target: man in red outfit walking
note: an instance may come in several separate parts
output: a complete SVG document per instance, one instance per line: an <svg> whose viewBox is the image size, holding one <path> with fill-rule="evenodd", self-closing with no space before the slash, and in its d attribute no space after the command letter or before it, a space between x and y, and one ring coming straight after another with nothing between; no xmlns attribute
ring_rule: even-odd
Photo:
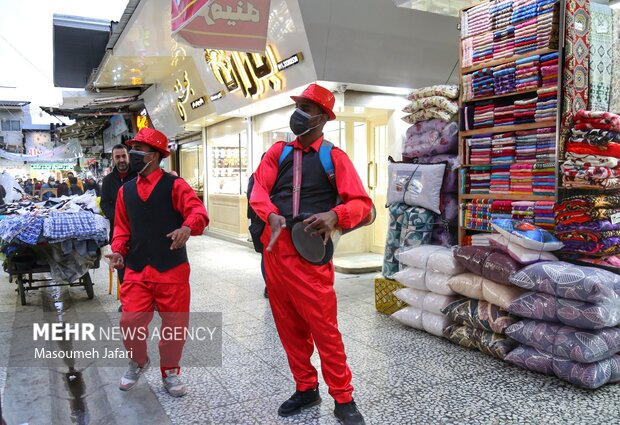
<svg viewBox="0 0 620 425"><path fill-rule="evenodd" d="M138 174L137 178L124 184L118 194L114 221L115 225L112 246L113 254L109 255L111 267L120 268L125 267L124 280L120 292L122 306L121 327L125 333L124 346L132 354L128 370L121 379L119 389L126 391L134 387L140 377L150 366L144 334L152 318L155 306L162 318L162 328L174 329L187 328L189 320L190 293L189 280L190 271L185 244L191 235L201 235L209 221L204 205L185 181L161 170L159 166L161 159L169 156L168 141L164 134L151 128L142 128L134 139L127 142L132 148L129 154L131 166ZM164 387L171 396L180 397L186 393L186 388L179 378L179 364L185 340L167 340L163 337L159 343L161 373ZM133 337L129 336L127 330L134 331Z"/></svg>
<svg viewBox="0 0 620 425"><path fill-rule="evenodd" d="M292 144L293 150L281 160L285 142L277 143L268 151L256 170L250 204L259 217L268 224L260 238L265 246L264 261L269 298L277 329L296 383L296 393L278 409L279 416L290 416L300 413L303 409L320 403L317 372L310 360L316 344L320 357L323 376L335 403L334 415L345 425L364 424L364 420L352 398L351 373L347 364L341 335L337 326L337 302L334 288L334 267L331 261L321 265L312 264L301 257L292 241L290 228L296 211L309 217L304 221L306 232L321 235L326 244L335 228L351 229L363 221L370 213L372 203L351 161L343 151L335 147L331 149L335 178L335 190L327 175L321 161L319 151L323 142L323 128L327 121L335 119L333 109L335 100L331 91L313 83L298 97L292 97L297 106L290 120L291 130L298 136ZM292 188L301 175L300 196L296 197ZM301 170L294 171L294 163L301 165Z"/></svg>

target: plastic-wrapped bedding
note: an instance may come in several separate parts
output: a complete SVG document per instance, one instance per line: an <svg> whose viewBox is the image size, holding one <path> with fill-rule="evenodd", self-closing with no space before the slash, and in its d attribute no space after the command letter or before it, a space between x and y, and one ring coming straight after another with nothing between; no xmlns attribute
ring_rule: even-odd
<svg viewBox="0 0 620 425"><path fill-rule="evenodd" d="M440 206L443 177L446 167L446 163L438 164L420 164L398 163L390 163L388 167L388 183L387 204L390 205L398 203L404 203L411 206L419 206L430 210L438 214L441 213Z"/></svg>
<svg viewBox="0 0 620 425"><path fill-rule="evenodd" d="M558 261L558 258L552 253L544 251L538 251L522 247L514 242L510 242L507 238L499 234L493 234L488 237L492 246L500 249L505 252L521 264L530 264L542 261Z"/></svg>
<svg viewBox="0 0 620 425"><path fill-rule="evenodd" d="M504 334L508 327L518 322L519 318L515 317L504 310L487 302L473 299L464 299L453 302L442 310L443 313L456 323L498 334Z"/></svg>
<svg viewBox="0 0 620 425"><path fill-rule="evenodd" d="M405 204L395 204L388 207L389 217L388 226L382 271L383 277L391 279L395 273L399 271L399 262L396 255L400 245L400 240L402 228L402 221L406 210L410 207Z"/></svg>
<svg viewBox="0 0 620 425"><path fill-rule="evenodd" d="M431 313L442 314L442 309L449 305L459 298L434 293L427 291L420 290L409 288L403 288L394 292L394 296L406 303L410 306L418 308Z"/></svg>
<svg viewBox="0 0 620 425"><path fill-rule="evenodd" d="M428 312L416 307L406 307L394 313L393 313L391 317L406 325L416 329L423 330L431 334L442 337L444 329L451 324L450 320L445 316Z"/></svg>
<svg viewBox="0 0 620 425"><path fill-rule="evenodd" d="M410 306L420 309L423 309L424 301L425 297L430 292L422 290L407 287L398 290L393 293L396 297Z"/></svg>
<svg viewBox="0 0 620 425"><path fill-rule="evenodd" d="M525 289L514 286L505 285L496 283L487 279L482 278L482 296L484 300L488 302L504 309L517 298L527 292Z"/></svg>
<svg viewBox="0 0 620 425"><path fill-rule="evenodd" d="M456 293L468 298L482 300L483 298L483 284L484 278L478 275L471 273L464 273L452 277L448 282L448 286Z"/></svg>
<svg viewBox="0 0 620 425"><path fill-rule="evenodd" d="M591 363L608 358L620 351L620 328L614 327L595 330L585 330L548 322L533 320L523 320L510 326L506 331L507 335L520 343L560 357L583 363Z"/></svg>
<svg viewBox="0 0 620 425"><path fill-rule="evenodd" d="M435 225L433 229L431 241L432 244L446 247L450 247L457 244L458 228L459 227L446 225L440 223Z"/></svg>
<svg viewBox="0 0 620 425"><path fill-rule="evenodd" d="M542 262L527 266L511 277L511 283L522 288L533 291L546 293L560 297L589 302L609 304L617 306L620 302L620 278L618 274L597 268L581 266L558 261L556 262Z"/></svg>
<svg viewBox="0 0 620 425"><path fill-rule="evenodd" d="M573 327L584 329L598 329L620 325L620 311L615 307L608 304L595 304L582 301L561 298L548 294L536 292L527 292L516 299L506 307L509 312L520 317L524 318L555 322L560 322Z"/></svg>
<svg viewBox="0 0 620 425"><path fill-rule="evenodd" d="M515 273L519 271L523 266L506 254L494 248L477 246L460 246L454 250L454 255L458 262L470 271L493 281L504 284L510 284L510 277Z"/></svg>
<svg viewBox="0 0 620 425"><path fill-rule="evenodd" d="M458 172L459 162L457 154L440 154L433 156L428 156L417 158L414 162L422 164L431 164L446 163L447 165L444 175L442 189L443 193L455 194L458 193Z"/></svg>
<svg viewBox="0 0 620 425"><path fill-rule="evenodd" d="M406 133L406 138L403 148L403 158L410 160L415 158L430 157L451 152L456 152L458 148L457 138L458 132L458 124L455 122L449 122L439 119L433 119L431 120L418 122L410 127Z"/></svg>
<svg viewBox="0 0 620 425"><path fill-rule="evenodd" d="M614 355L606 359L597 362L589 363L580 363L567 359L558 357L532 347L521 345L513 350L505 357L505 361L520 367L537 372L556 376L561 379L578 386L590 389L596 389L608 383L613 383L620 382L620 355Z"/></svg>
<svg viewBox="0 0 620 425"><path fill-rule="evenodd" d="M563 243L556 238L549 232L528 222L509 219L494 219L492 222L493 229L499 233L510 241L529 249L540 251L555 251L562 248Z"/></svg>
<svg viewBox="0 0 620 425"><path fill-rule="evenodd" d="M438 273L412 267L408 267L393 275L396 280L407 287L419 290L426 290L434 292L438 294L447 295L455 295L454 291L449 288L448 283L450 276L443 273Z"/></svg>
<svg viewBox="0 0 620 425"><path fill-rule="evenodd" d="M429 242L432 235L433 226L435 221L435 214L424 208L418 207L410 207L405 210L402 218L400 240L400 247L399 252L408 247L416 247Z"/></svg>
<svg viewBox="0 0 620 425"><path fill-rule="evenodd" d="M450 275L451 276L463 273L465 270L454 257L452 253L452 249L438 246L420 246L399 252L399 261L404 265L421 269L425 269Z"/></svg>
<svg viewBox="0 0 620 425"><path fill-rule="evenodd" d="M513 350L517 344L513 341L503 335L471 327L465 325L453 324L444 329L443 336L452 342L467 348L471 348L476 349L486 354L503 360L509 352Z"/></svg>

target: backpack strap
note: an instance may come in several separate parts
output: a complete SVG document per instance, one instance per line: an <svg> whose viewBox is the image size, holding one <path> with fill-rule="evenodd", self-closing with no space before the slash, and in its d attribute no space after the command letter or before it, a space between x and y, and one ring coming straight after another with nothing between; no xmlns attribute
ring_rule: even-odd
<svg viewBox="0 0 620 425"><path fill-rule="evenodd" d="M281 153L280 158L279 156L278 166L282 166L281 165L284 160L293 150L293 144L291 143L287 143L289 144L285 144Z"/></svg>
<svg viewBox="0 0 620 425"><path fill-rule="evenodd" d="M334 146L332 143L324 139L320 147L319 152L319 158L324 170L327 175L328 179L334 188L336 190L335 170L331 155L331 151ZM283 163L284 159L293 151L293 142L285 144L279 158L278 165L279 166Z"/></svg>

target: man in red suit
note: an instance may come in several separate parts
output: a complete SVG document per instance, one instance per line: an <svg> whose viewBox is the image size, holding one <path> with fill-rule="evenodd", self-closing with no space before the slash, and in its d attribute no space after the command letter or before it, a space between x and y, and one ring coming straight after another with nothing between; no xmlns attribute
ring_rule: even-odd
<svg viewBox="0 0 620 425"><path fill-rule="evenodd" d="M190 291L189 282L190 269L185 244L191 235L201 235L209 221L204 205L184 180L162 171L159 166L161 159L169 155L167 139L163 133L150 128L142 128L134 139L127 142L132 148L129 154L131 166L138 174L137 178L124 184L119 191L116 206L112 247L113 254L109 255L111 265L116 268L125 267L124 280L120 292L122 306L121 327L126 330L147 330L156 306L162 320L162 328L172 328L187 327L189 319ZM185 340L162 338L159 343L161 373L164 387L171 396L180 397L186 393L186 388L179 378L179 365ZM128 370L121 379L119 388L125 391L134 387L140 377L150 366L145 339L135 332L133 337L124 338L124 346L132 354Z"/></svg>
<svg viewBox="0 0 620 425"><path fill-rule="evenodd" d="M334 415L345 425L364 424L364 420L352 397L351 373L347 364L342 338L337 325L336 295L333 288L334 270L332 260L320 265L308 262L298 253L292 241L290 228L296 216L305 216L306 232L321 235L327 245L331 234L336 228L351 229L363 221L370 213L372 203L350 159L342 150L333 147L330 152L334 168L335 186L331 183L320 158L320 150L323 143L323 128L327 121L335 119L333 109L335 100L331 91L312 83L301 95L292 97L297 106L290 120L291 129L297 136L285 158L280 158L286 143L280 142L271 147L259 165L254 175L255 181L250 200L251 206L261 219L268 223L261 238L265 247L264 261L269 298L277 329L296 383L296 391L278 410L279 416L291 416L299 413L304 409L320 403L317 372L310 360L316 344L320 357L323 376L335 403ZM293 189L294 183L300 180L300 195L296 196Z"/></svg>

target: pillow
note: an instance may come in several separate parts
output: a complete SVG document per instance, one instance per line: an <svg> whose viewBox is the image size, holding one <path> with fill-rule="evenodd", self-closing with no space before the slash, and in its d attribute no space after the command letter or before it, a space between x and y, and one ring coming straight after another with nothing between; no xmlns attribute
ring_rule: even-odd
<svg viewBox="0 0 620 425"><path fill-rule="evenodd" d="M391 317L400 322L408 326L418 329L423 330L422 315L422 310L414 307L406 307L392 314Z"/></svg>
<svg viewBox="0 0 620 425"><path fill-rule="evenodd" d="M510 255L510 257L522 264L529 264L541 261L558 261L557 257L549 252L529 249L510 241L500 234L492 234L490 237L491 245L497 247Z"/></svg>
<svg viewBox="0 0 620 425"><path fill-rule="evenodd" d="M548 322L533 320L523 320L509 327L505 332L509 337L521 343L560 357L583 363L592 363L612 356L620 351L620 328L613 327L590 331Z"/></svg>
<svg viewBox="0 0 620 425"><path fill-rule="evenodd" d="M390 163L388 167L388 176L389 174L387 201L388 205L399 203L404 203L411 206L419 206L440 214L440 196L442 188L443 175L447 164L414 164Z"/></svg>
<svg viewBox="0 0 620 425"><path fill-rule="evenodd" d="M496 283L487 279L482 278L482 291L483 299L490 303L495 305L504 309L517 298L527 292L526 290L518 287L510 286Z"/></svg>
<svg viewBox="0 0 620 425"><path fill-rule="evenodd" d="M557 262L545 262L529 265L511 277L511 283L522 288L538 292L542 292L560 297L596 303L602 303L618 305L620 301L620 278L618 274L597 268L581 266L559 261Z"/></svg>
<svg viewBox="0 0 620 425"><path fill-rule="evenodd" d="M444 111L449 114L455 115L458 111L458 104L454 101L452 101L442 96L431 96L429 97L419 98L412 100L411 104L407 105L403 110L403 112L411 114L416 112L420 110L431 108L437 108Z"/></svg>
<svg viewBox="0 0 620 425"><path fill-rule="evenodd" d="M580 363L565 359L559 358L553 355L534 348L522 345L514 349L505 357L505 361L526 369L550 375L555 375L560 379L564 380L578 386L590 389L595 389L607 383L614 383L620 381L620 356L616 355L598 362L590 363Z"/></svg>
<svg viewBox="0 0 620 425"><path fill-rule="evenodd" d="M556 251L563 247L563 243L557 239L549 232L528 222L508 219L493 219L492 224L493 228L510 241L515 243L525 248L532 249L538 251Z"/></svg>
<svg viewBox="0 0 620 425"><path fill-rule="evenodd" d="M428 243L432 235L432 231L436 215L424 208L418 207L408 207L404 213L402 219L400 238L400 251L409 247L415 247Z"/></svg>
<svg viewBox="0 0 620 425"><path fill-rule="evenodd" d="M485 301L481 301L473 299L458 300L447 306L442 311L446 316L456 323L483 330L500 334L504 334L506 329L511 325L515 324L519 319L511 315L506 311Z"/></svg>
<svg viewBox="0 0 620 425"><path fill-rule="evenodd" d="M620 322L620 312L617 308L574 300L563 298L558 298L549 294L533 292L527 292L516 299L506 307L506 310L513 314L524 318L542 320L552 322L560 322L573 327L584 329L597 329L608 327L617 326Z"/></svg>
<svg viewBox="0 0 620 425"><path fill-rule="evenodd" d="M483 299L482 286L483 278L473 273L464 273L450 278L447 285L455 292L469 298L476 299Z"/></svg>
<svg viewBox="0 0 620 425"><path fill-rule="evenodd" d="M443 335L453 343L469 348L473 348L491 356L501 359L505 358L507 354L515 348L517 344L506 337L505 336L470 327L463 325L454 324L447 327L444 331Z"/></svg>
<svg viewBox="0 0 620 425"><path fill-rule="evenodd" d="M399 248L402 228L402 222L404 213L409 207L404 204L395 204L389 206L388 211L389 215L388 228L386 238L382 273L385 278L392 279L395 273L397 273L399 269L399 262L397 259L396 254ZM427 213L432 216L431 212Z"/></svg>
<svg viewBox="0 0 620 425"><path fill-rule="evenodd" d="M430 291L435 293L448 296L453 295L457 294L449 287L448 282L451 276L443 273L439 273L435 272L427 271L425 281L426 288Z"/></svg>
<svg viewBox="0 0 620 425"><path fill-rule="evenodd" d="M410 306L421 309L423 308L424 302L426 296L430 292L409 288L403 288L394 292L394 296L401 300Z"/></svg>
<svg viewBox="0 0 620 425"><path fill-rule="evenodd" d="M445 172L443 184L443 193L458 193L458 174L459 162L457 154L438 154L440 155L429 156L419 158L417 162L424 164L435 164L445 162L448 164Z"/></svg>
<svg viewBox="0 0 620 425"><path fill-rule="evenodd" d="M425 121L434 119L438 119L443 121L448 122L454 121L454 115L446 112L438 108L427 108L429 109L420 110L411 114L402 117L402 120L409 124L413 125L421 121Z"/></svg>
<svg viewBox="0 0 620 425"><path fill-rule="evenodd" d="M410 288L423 291L428 291L425 281L426 281L426 271L421 269L411 267L407 267L392 276L393 278L402 284Z"/></svg>
<svg viewBox="0 0 620 425"><path fill-rule="evenodd" d="M443 309L452 303L460 299L454 296L449 296L428 292L423 301L423 310L426 312L432 313L443 316L442 309Z"/></svg>
<svg viewBox="0 0 620 425"><path fill-rule="evenodd" d="M434 119L429 121L421 121L407 129L407 137L403 147L403 158L409 159L425 157L426 158L457 151L458 149L458 124L454 122L447 123L438 119ZM435 127L440 130L434 130Z"/></svg>
<svg viewBox="0 0 620 425"><path fill-rule="evenodd" d="M434 86L426 87L414 90L406 97L410 100L414 100L431 96L442 96L446 97L450 99L458 99L458 86L454 85L436 85Z"/></svg>
<svg viewBox="0 0 620 425"><path fill-rule="evenodd" d="M425 331L431 334L439 337L443 337L443 333L444 329L448 327L452 322L444 315L437 314L431 313L427 311L423 311L422 315L422 319L423 327Z"/></svg>
<svg viewBox="0 0 620 425"><path fill-rule="evenodd" d="M399 253L399 261L405 265L447 274L452 276L463 273L465 270L453 256L452 249L443 247L426 245L413 248Z"/></svg>
<svg viewBox="0 0 620 425"><path fill-rule="evenodd" d="M522 268L520 264L506 254L493 248L477 246L460 246L454 250L454 256L462 265L470 271L493 281L507 285L510 284L510 277Z"/></svg>

